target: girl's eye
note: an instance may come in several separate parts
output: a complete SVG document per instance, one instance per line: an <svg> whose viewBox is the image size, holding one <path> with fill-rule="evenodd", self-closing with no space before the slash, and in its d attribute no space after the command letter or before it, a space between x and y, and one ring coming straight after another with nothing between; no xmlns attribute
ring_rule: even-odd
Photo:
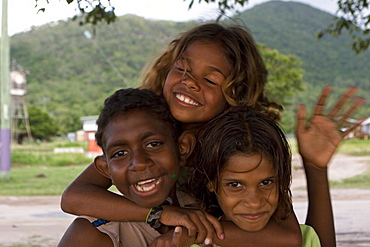
<svg viewBox="0 0 370 247"><path fill-rule="evenodd" d="M228 186L236 188L241 187L241 184L238 182L231 182L227 184L229 185Z"/></svg>
<svg viewBox="0 0 370 247"><path fill-rule="evenodd" d="M129 152L121 150L116 152L112 155L112 158L117 158L123 156L124 156Z"/></svg>
<svg viewBox="0 0 370 247"><path fill-rule="evenodd" d="M267 186L272 185L273 181L274 180L265 180L261 182L261 186Z"/></svg>
<svg viewBox="0 0 370 247"><path fill-rule="evenodd" d="M186 70L184 68L180 67L176 67L177 70L181 72L184 72Z"/></svg>
<svg viewBox="0 0 370 247"><path fill-rule="evenodd" d="M209 83L213 85L217 85L217 83L215 83L215 82L211 80L206 78L205 80Z"/></svg>

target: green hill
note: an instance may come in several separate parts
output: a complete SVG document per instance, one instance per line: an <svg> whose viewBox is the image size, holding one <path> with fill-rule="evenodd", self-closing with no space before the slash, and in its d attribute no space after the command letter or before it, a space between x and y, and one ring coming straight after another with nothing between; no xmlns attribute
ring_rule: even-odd
<svg viewBox="0 0 370 247"><path fill-rule="evenodd" d="M199 23L196 22L184 22L154 21L131 15L121 16L114 24L98 26L95 31L95 38L89 40L83 34L87 30L94 33L90 27L80 26L74 21L61 21L37 27L33 27L31 31L17 34L11 37L11 57L32 73L28 77L26 98L29 105L39 106L56 118L63 131L73 131L81 127L79 120L81 116L98 114L105 98L115 90L126 85L134 86L138 85L138 78L141 70L147 62L172 40L177 34ZM349 48L349 37L325 37L321 41L316 38L317 32L327 26L332 21L332 15L300 3L273 1L258 5L242 13L234 18L238 23L243 22L250 28L256 40L269 47L278 49L281 53L295 55L302 60L305 71L304 80L307 90L296 95L293 102L312 103L317 97L322 86L331 84L342 90L349 85L358 85L361 89L360 94L365 97L370 91L370 73L368 69L370 62L369 52L357 55ZM288 106L286 115L290 117L292 113ZM369 107L362 112L370 116Z"/></svg>
<svg viewBox="0 0 370 247"><path fill-rule="evenodd" d="M344 35L338 38L326 35L321 39L317 39L317 33L325 28L334 20L332 15L300 3L294 2L271 1L257 6L241 14L239 17L251 30L256 40L280 51L285 54L291 54L297 56L302 60L305 71L304 79L307 83L320 86L331 84L339 86L354 85L358 86L365 90L370 90L370 72L368 68L370 65L370 51L357 55L351 49L349 45L351 40L348 36Z"/></svg>

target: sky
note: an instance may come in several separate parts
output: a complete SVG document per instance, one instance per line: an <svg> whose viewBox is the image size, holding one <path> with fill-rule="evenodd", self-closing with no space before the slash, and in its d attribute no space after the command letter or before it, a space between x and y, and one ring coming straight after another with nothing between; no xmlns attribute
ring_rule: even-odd
<svg viewBox="0 0 370 247"><path fill-rule="evenodd" d="M134 14L148 19L159 20L185 21L192 20L205 20L214 19L218 16L216 4L200 4L195 0L192 9L188 10L189 0L111 0L112 5L115 7L116 15L120 16L126 14ZM36 4L35 0L8 0L8 32L10 36L17 33L27 31L33 26L37 26L60 20L64 20L75 15L77 6L77 0L68 5L66 0L49 0L49 5L46 0L38 0L38 7L34 8ZM304 3L324 11L334 14L337 9L336 0L293 0ZM270 0L249 0L248 4L239 10L245 10L259 4ZM45 7L47 11L38 13L38 8Z"/></svg>

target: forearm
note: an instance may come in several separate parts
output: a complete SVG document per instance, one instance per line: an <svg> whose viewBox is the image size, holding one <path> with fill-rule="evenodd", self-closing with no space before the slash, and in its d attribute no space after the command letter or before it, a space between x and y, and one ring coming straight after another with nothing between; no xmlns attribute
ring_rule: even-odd
<svg viewBox="0 0 370 247"><path fill-rule="evenodd" d="M318 168L310 164L303 160L306 174L307 181L308 201L308 211L307 215L306 224L312 226L315 230L320 238L321 246L329 247L332 246L336 246L336 242L334 222L333 215L330 192L328 177L328 173L327 168Z"/></svg>
<svg viewBox="0 0 370 247"><path fill-rule="evenodd" d="M302 247L302 238L298 222L294 214L292 214L287 220L282 222L278 222L274 220L270 220L267 226L260 231L256 232L247 232L239 228L233 223L230 221L223 221L222 224L225 234L225 239L221 240L217 238L213 240L217 244L224 247L236 247L241 246L245 247L252 246L256 247L259 246L273 246L277 247L282 246L282 247L297 246Z"/></svg>
<svg viewBox="0 0 370 247"><path fill-rule="evenodd" d="M61 207L64 212L76 215L85 215L112 221L145 221L146 216L150 209L140 207L133 202L122 196L107 190L111 185L111 180L101 175L95 168L93 164L92 164L84 170L67 188L64 192L61 199Z"/></svg>

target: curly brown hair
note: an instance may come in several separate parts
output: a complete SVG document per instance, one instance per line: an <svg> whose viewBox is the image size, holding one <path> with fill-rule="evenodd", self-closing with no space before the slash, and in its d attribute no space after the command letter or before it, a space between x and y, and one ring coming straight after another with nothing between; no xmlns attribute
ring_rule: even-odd
<svg viewBox="0 0 370 247"><path fill-rule="evenodd" d="M273 216L274 218L282 220L288 218L292 211L292 203L290 187L291 181L291 151L287 139L277 123L269 117L264 114L259 113L248 107L231 107L228 111L215 118L203 127L198 136L196 145L193 153L188 160L190 166L192 166L192 173L184 187L188 193L192 194L195 198L199 199L203 209L216 216L222 215L222 211L218 203L216 194L206 189L209 182L213 182L215 190L217 191L220 173L224 168L228 160L233 154L242 153L249 155L257 154L262 155L271 161L275 169L275 175L277 179L279 199L277 208Z"/></svg>
<svg viewBox="0 0 370 247"><path fill-rule="evenodd" d="M161 95L167 75L174 64L182 55L190 44L196 41L205 43L220 44L226 57L230 64L231 72L222 85L222 90L226 100L230 106L250 106L263 113L267 113L275 119L279 118L281 112L283 108L278 104L274 102L270 102L264 94L264 89L267 82L268 71L252 36L247 28L239 25L226 26L216 23L208 23L197 26L182 34L171 42L157 59L143 71L141 88L147 88L152 90Z"/></svg>

